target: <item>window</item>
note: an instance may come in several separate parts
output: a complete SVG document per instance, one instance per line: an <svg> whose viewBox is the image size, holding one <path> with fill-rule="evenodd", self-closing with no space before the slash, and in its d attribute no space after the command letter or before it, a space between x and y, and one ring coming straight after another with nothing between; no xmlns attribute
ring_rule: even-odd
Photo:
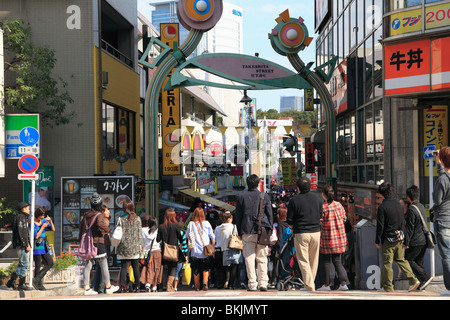
<svg viewBox="0 0 450 320"><path fill-rule="evenodd" d="M366 131L365 129L366 137L366 162L370 162L374 161L374 131L373 114L372 105L369 105L365 110L366 126Z"/></svg>
<svg viewBox="0 0 450 320"><path fill-rule="evenodd" d="M357 44L361 43L364 39L364 31L365 19L364 19L366 8L364 5L364 0L357 0L357 24L358 28L357 33L358 33L358 37ZM370 3L370 2L371 1L367 2Z"/></svg>
<svg viewBox="0 0 450 320"><path fill-rule="evenodd" d="M350 25L350 48L352 48L358 43L357 34L356 14L356 1L353 1L350 5L350 10L349 15L350 15L349 19Z"/></svg>
<svg viewBox="0 0 450 320"><path fill-rule="evenodd" d="M370 101L373 97L373 36L370 36L365 42L365 72L366 76L365 83L365 102Z"/></svg>
<svg viewBox="0 0 450 320"><path fill-rule="evenodd" d="M383 92L383 74L382 70L383 52L383 45L378 41L382 39L382 28L380 27L375 31L374 36L374 76L373 74L374 80L374 97L378 97L382 96Z"/></svg>
<svg viewBox="0 0 450 320"><path fill-rule="evenodd" d="M384 154L384 147L383 140L384 142L383 120L383 112L381 102L379 99L375 104L374 110L375 138L375 161L379 162L383 162L384 160L383 156Z"/></svg>
<svg viewBox="0 0 450 320"><path fill-rule="evenodd" d="M350 39L349 28L349 23L350 25L349 18L349 10L348 8L344 11L343 22L343 31L344 37L343 41L344 49L344 57L348 56L349 52Z"/></svg>
<svg viewBox="0 0 450 320"><path fill-rule="evenodd" d="M126 109L112 105L106 102L104 102L102 106L102 120L103 124L102 128L103 134L103 140L104 154L108 154L108 150L115 150L117 154L126 154L128 149L131 158L136 158L136 139L135 132L136 124L135 113Z"/></svg>

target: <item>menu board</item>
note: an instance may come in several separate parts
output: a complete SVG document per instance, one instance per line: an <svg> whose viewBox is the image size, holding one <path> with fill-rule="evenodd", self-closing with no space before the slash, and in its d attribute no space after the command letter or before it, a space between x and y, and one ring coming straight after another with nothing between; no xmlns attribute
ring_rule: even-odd
<svg viewBox="0 0 450 320"><path fill-rule="evenodd" d="M98 193L103 200L103 204L109 208L111 217L110 224L111 230L120 216L125 215L121 205L125 200L130 199L135 203L134 194L134 176L96 176L94 177L65 177L61 178L61 187L62 185L61 196L62 201L61 210L62 232L62 251L69 251L69 245L78 244L79 234L79 225L85 212L91 210L90 201L94 192Z"/></svg>

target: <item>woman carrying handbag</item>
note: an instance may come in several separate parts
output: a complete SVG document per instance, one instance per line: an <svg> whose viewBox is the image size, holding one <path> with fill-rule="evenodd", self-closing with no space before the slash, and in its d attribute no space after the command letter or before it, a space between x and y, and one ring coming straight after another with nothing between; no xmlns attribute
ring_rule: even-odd
<svg viewBox="0 0 450 320"><path fill-rule="evenodd" d="M236 225L232 224L233 219L232 215L228 210L222 215L223 223L219 227L219 233L222 240L221 245L221 249L223 253L223 265L225 268L225 275L226 277L224 287L226 289L234 289L235 285L235 281L237 277L237 271L239 264L239 260L241 256L242 242L240 242L241 249L238 248L237 242L234 246L231 245L233 237L237 237L237 230Z"/></svg>
<svg viewBox="0 0 450 320"><path fill-rule="evenodd" d="M175 292L174 286L175 276L177 271L177 267L179 258L179 246L183 241L180 227L177 223L175 210L171 209L167 209L164 215L164 219L163 223L159 226L158 231L158 235L156 241L161 242L162 256L162 262L163 266L167 266L168 271L167 290L169 292Z"/></svg>
<svg viewBox="0 0 450 320"><path fill-rule="evenodd" d="M208 290L208 282L210 265L209 261L210 255L205 254L206 251L212 247L212 252L214 252L214 240L215 238L213 229L211 225L205 218L204 210L201 208L195 208L192 219L188 226L187 233L189 235L192 229L194 234L195 242L191 251L191 266L194 277L194 282L196 291L200 290L200 277L203 276L203 290Z"/></svg>
<svg viewBox="0 0 450 320"><path fill-rule="evenodd" d="M139 292L140 283L139 281L140 277L139 260L142 247L142 225L141 220L135 212L135 206L131 200L123 201L123 211L128 215L120 219L123 234L120 242L117 248L117 258L121 261L120 276L120 284L121 288L117 293L125 292L127 274L128 272L128 264L130 263L133 270L134 280L134 288L128 287L129 292Z"/></svg>

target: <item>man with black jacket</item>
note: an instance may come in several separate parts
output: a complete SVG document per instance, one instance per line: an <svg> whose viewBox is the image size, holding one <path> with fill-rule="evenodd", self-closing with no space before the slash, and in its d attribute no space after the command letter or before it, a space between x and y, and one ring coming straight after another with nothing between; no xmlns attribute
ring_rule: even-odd
<svg viewBox="0 0 450 320"><path fill-rule="evenodd" d="M238 195L234 214L238 233L243 242L243 254L246 266L248 281L248 291L256 291L259 286L259 291L267 291L268 281L267 259L268 253L268 245L257 244L258 236L259 212L261 193L257 188L260 180L257 175L253 174L247 178L248 191ZM273 230L273 217L271 203L268 195L264 193L263 206L261 218L261 226L268 229ZM255 270L255 262L258 273L257 277Z"/></svg>
<svg viewBox="0 0 450 320"><path fill-rule="evenodd" d="M25 202L20 202L17 207L19 213L15 216L13 224L13 246L17 251L19 262L15 270L12 274L9 281L7 283L7 287L9 288L28 291L33 289L25 285L25 281L29 264L31 246L29 236L28 219L30 212L30 205ZM19 286L16 288L16 280L19 276Z"/></svg>
<svg viewBox="0 0 450 320"><path fill-rule="evenodd" d="M381 272L381 287L380 291L390 292L394 291L393 282L393 275L392 264L394 260L405 276L409 281L410 286L408 290L410 292L414 291L420 286L420 281L416 278L404 256L404 241L405 221L402 204L395 198L395 190L393 185L384 182L379 186L378 191L384 198L377 211L377 222L375 244L377 248L381 249L381 254L383 266Z"/></svg>
<svg viewBox="0 0 450 320"><path fill-rule="evenodd" d="M420 196L420 191L418 187L413 185L406 190L407 199L411 204L408 208L406 213L405 252L405 258L409 263L413 272L421 283L420 290L424 290L430 283L433 278L427 273L424 267L424 256L427 249L423 223L419 214L423 216L423 221L427 221L426 211L423 205L418 200Z"/></svg>
<svg viewBox="0 0 450 320"><path fill-rule="evenodd" d="M297 182L297 187L299 194L293 197L288 203L287 222L290 228L293 229L294 238L294 242L297 258L306 290L311 291L315 291L315 279L317 272L319 259L320 239L320 221L323 211L323 200L317 195L310 192L311 187L311 183L309 179L305 177L300 177Z"/></svg>

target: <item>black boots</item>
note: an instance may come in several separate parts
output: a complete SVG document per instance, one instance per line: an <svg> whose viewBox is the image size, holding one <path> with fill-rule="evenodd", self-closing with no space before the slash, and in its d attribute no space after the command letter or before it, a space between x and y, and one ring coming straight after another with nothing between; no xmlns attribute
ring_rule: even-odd
<svg viewBox="0 0 450 320"><path fill-rule="evenodd" d="M30 291L34 289L32 287L28 287L25 283L26 278L24 277L19 277L19 286L18 284L17 290L22 291Z"/></svg>
<svg viewBox="0 0 450 320"><path fill-rule="evenodd" d="M44 275L45 277L46 272L45 270L41 270L41 271L37 273L35 277L34 276L32 283L33 281L33 287L37 290L45 291L46 289L43 285L42 280L43 282Z"/></svg>
<svg viewBox="0 0 450 320"><path fill-rule="evenodd" d="M15 290L17 289L16 284L16 280L18 276L16 273L14 273L10 276L10 280L9 280L6 285L7 287L12 289Z"/></svg>

